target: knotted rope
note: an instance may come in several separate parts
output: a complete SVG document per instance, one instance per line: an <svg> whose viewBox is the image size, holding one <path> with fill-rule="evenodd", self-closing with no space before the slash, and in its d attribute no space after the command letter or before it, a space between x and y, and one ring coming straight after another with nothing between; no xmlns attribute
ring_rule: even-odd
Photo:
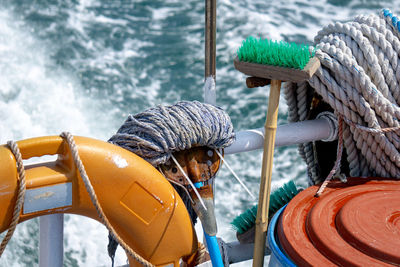
<svg viewBox="0 0 400 267"><path fill-rule="evenodd" d="M196 258L194 263L194 267L195 266L199 265L205 262L209 259L209 255L208 254L207 249L203 243L199 242L198 243L198 248L196 252Z"/></svg>
<svg viewBox="0 0 400 267"><path fill-rule="evenodd" d="M110 137L109 142L122 147L138 155L148 161L154 166L167 162L173 152L188 149L194 145L207 146L211 148L223 148L232 144L235 138L232 124L228 115L221 108L211 105L195 101L191 102L187 101L181 101L174 105L170 106L159 106L135 115L130 115L114 136Z"/></svg>
<svg viewBox="0 0 400 267"><path fill-rule="evenodd" d="M8 141L7 143L16 160L17 170L19 178L18 181L19 182L16 203L14 209L12 218L8 230L1 243L0 248L0 257L1 257L17 226L22 208L23 206L26 189L25 174L25 170L22 158L20 151L16 142L12 141Z"/></svg>
<svg viewBox="0 0 400 267"><path fill-rule="evenodd" d="M379 17L374 15L357 17L352 21L345 23L333 23L323 28L315 38L317 50L315 54L321 62L321 67L311 79L299 84L288 83L285 89L285 94L289 107L289 121L301 121L308 118L312 97L315 92L322 96L323 100L330 105L337 115L343 116L343 143L346 150L346 159L349 164L349 176L372 176L393 177L400 178L400 151L399 132L395 130L400 128L400 106L400 66L399 62L400 44L399 23L397 18L388 10L383 10ZM300 153L306 161L311 184L320 183L324 177L320 177L312 143L300 145ZM390 127L390 131L383 130Z"/></svg>

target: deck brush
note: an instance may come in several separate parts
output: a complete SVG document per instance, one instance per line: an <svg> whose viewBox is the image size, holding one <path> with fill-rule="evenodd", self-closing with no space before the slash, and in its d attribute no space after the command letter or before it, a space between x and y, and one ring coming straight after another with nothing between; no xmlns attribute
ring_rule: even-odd
<svg viewBox="0 0 400 267"><path fill-rule="evenodd" d="M283 42L276 42L265 39L257 39L253 37L249 37L238 50L237 57L234 61L235 68L247 75L271 80L268 108L265 125L264 146L258 205L257 212L255 219L254 248L253 267L263 267L265 246L269 209L274 148L277 123L278 111L281 83L282 81L301 82L311 78L320 65L319 61L314 55L314 50L302 45L290 44Z"/></svg>
<svg viewBox="0 0 400 267"><path fill-rule="evenodd" d="M271 193L269 205L269 211L268 222L275 213L297 195L300 191L297 187L293 181L289 181L289 182L285 184ZM231 223L231 224L236 231L239 239L241 242L242 238L240 236L244 234L255 226L255 222L256 218L258 205L254 205L254 206L248 209L244 212L236 217ZM251 239L255 237L254 236L249 238Z"/></svg>
<svg viewBox="0 0 400 267"><path fill-rule="evenodd" d="M273 40L252 37L248 37L239 48L237 52L237 58L235 58L234 63L235 68L247 75L251 76L277 80L297 82L306 80L310 78L320 66L320 62L315 56L315 49L310 47L307 45L299 45L295 43L289 43L281 41L271 41Z"/></svg>
<svg viewBox="0 0 400 267"><path fill-rule="evenodd" d="M274 41L267 39L258 39L253 37L249 37L244 41L242 45L238 50L237 54L240 61L256 63L266 65L270 65L300 69L304 69L304 68L314 54L313 50L310 54L309 45L299 45L295 43L288 43L280 41Z"/></svg>

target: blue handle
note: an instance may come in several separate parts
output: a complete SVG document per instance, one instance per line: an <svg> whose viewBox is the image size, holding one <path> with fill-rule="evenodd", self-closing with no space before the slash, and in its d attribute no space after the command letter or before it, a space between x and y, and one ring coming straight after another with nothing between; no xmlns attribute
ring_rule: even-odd
<svg viewBox="0 0 400 267"><path fill-rule="evenodd" d="M212 264L213 267L224 267L224 265L222 261L222 257L220 252L218 242L216 236L210 236L206 233L204 232L205 237L207 245L209 251Z"/></svg>

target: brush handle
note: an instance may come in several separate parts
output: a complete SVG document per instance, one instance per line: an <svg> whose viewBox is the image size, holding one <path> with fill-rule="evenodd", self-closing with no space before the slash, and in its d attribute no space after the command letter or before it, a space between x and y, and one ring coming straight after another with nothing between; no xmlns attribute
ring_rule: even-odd
<svg viewBox="0 0 400 267"><path fill-rule="evenodd" d="M271 188L271 181L273 161L274 148L277 123L278 111L280 94L281 82L280 80L271 80L267 117L265 125L265 137L260 186L258 207L255 227L256 225L253 263L253 267L263 267L267 228L268 224L268 211Z"/></svg>
<svg viewBox="0 0 400 267"><path fill-rule="evenodd" d="M270 84L271 80L269 79L262 78L258 77L247 77L246 80L246 85L249 89L250 88L262 87Z"/></svg>

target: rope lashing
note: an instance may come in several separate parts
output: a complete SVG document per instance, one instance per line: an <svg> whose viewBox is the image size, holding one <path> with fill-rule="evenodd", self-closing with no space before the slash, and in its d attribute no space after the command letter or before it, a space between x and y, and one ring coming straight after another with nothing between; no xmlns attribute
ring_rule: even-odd
<svg viewBox="0 0 400 267"><path fill-rule="evenodd" d="M338 127L338 142L336 160L334 166L320 187L316 193L315 197L319 197L322 194L326 187L333 177L335 173L336 174L340 167L341 160L343 149L343 120L342 116L339 116Z"/></svg>
<svg viewBox="0 0 400 267"><path fill-rule="evenodd" d="M318 93L325 102L329 104L336 114L343 116L343 143L346 150L346 159L349 164L349 176L372 176L393 177L400 178L400 131L382 131L383 128L397 129L400 125L400 66L399 61L400 47L399 20L388 10L383 10L380 15L358 16L352 21L344 23L332 23L322 29L315 38L317 50L315 54L321 62L321 67L311 79L306 82L298 84L289 83L284 90L289 107L289 121L301 121L308 118L311 103L310 98L314 92ZM313 143L299 145L300 153L306 161L311 185L322 182L324 177L320 177L316 160L313 150ZM377 134L371 134L355 124L373 130Z"/></svg>
<svg viewBox="0 0 400 267"><path fill-rule="evenodd" d="M338 143L336 160L334 166L318 190L315 196L315 197L319 197L323 192L328 184L334 176L336 174L337 174L340 169L341 157L343 150L343 120L344 120L350 125L362 131L372 134L376 134L392 132L400 130L400 127L396 127L377 129L370 128L355 124L347 119L345 119L340 115L339 114L338 131Z"/></svg>
<svg viewBox="0 0 400 267"><path fill-rule="evenodd" d="M16 164L18 176L19 177L18 182L18 190L17 197L13 213L12 219L7 232L2 241L0 245L0 257L1 257L17 226L22 208L23 206L25 193L26 191L25 170L22 158L20 151L16 142L12 141L8 141L7 144L14 156L16 160Z"/></svg>
<svg viewBox="0 0 400 267"><path fill-rule="evenodd" d="M167 162L173 152L189 149L194 145L205 146L212 148L223 148L233 143L235 136L232 124L228 115L221 108L196 101L191 102L187 101L182 101L170 106L159 106L135 115L130 115L114 136L110 137L109 142L122 147L138 155L146 160L154 166Z"/></svg>

